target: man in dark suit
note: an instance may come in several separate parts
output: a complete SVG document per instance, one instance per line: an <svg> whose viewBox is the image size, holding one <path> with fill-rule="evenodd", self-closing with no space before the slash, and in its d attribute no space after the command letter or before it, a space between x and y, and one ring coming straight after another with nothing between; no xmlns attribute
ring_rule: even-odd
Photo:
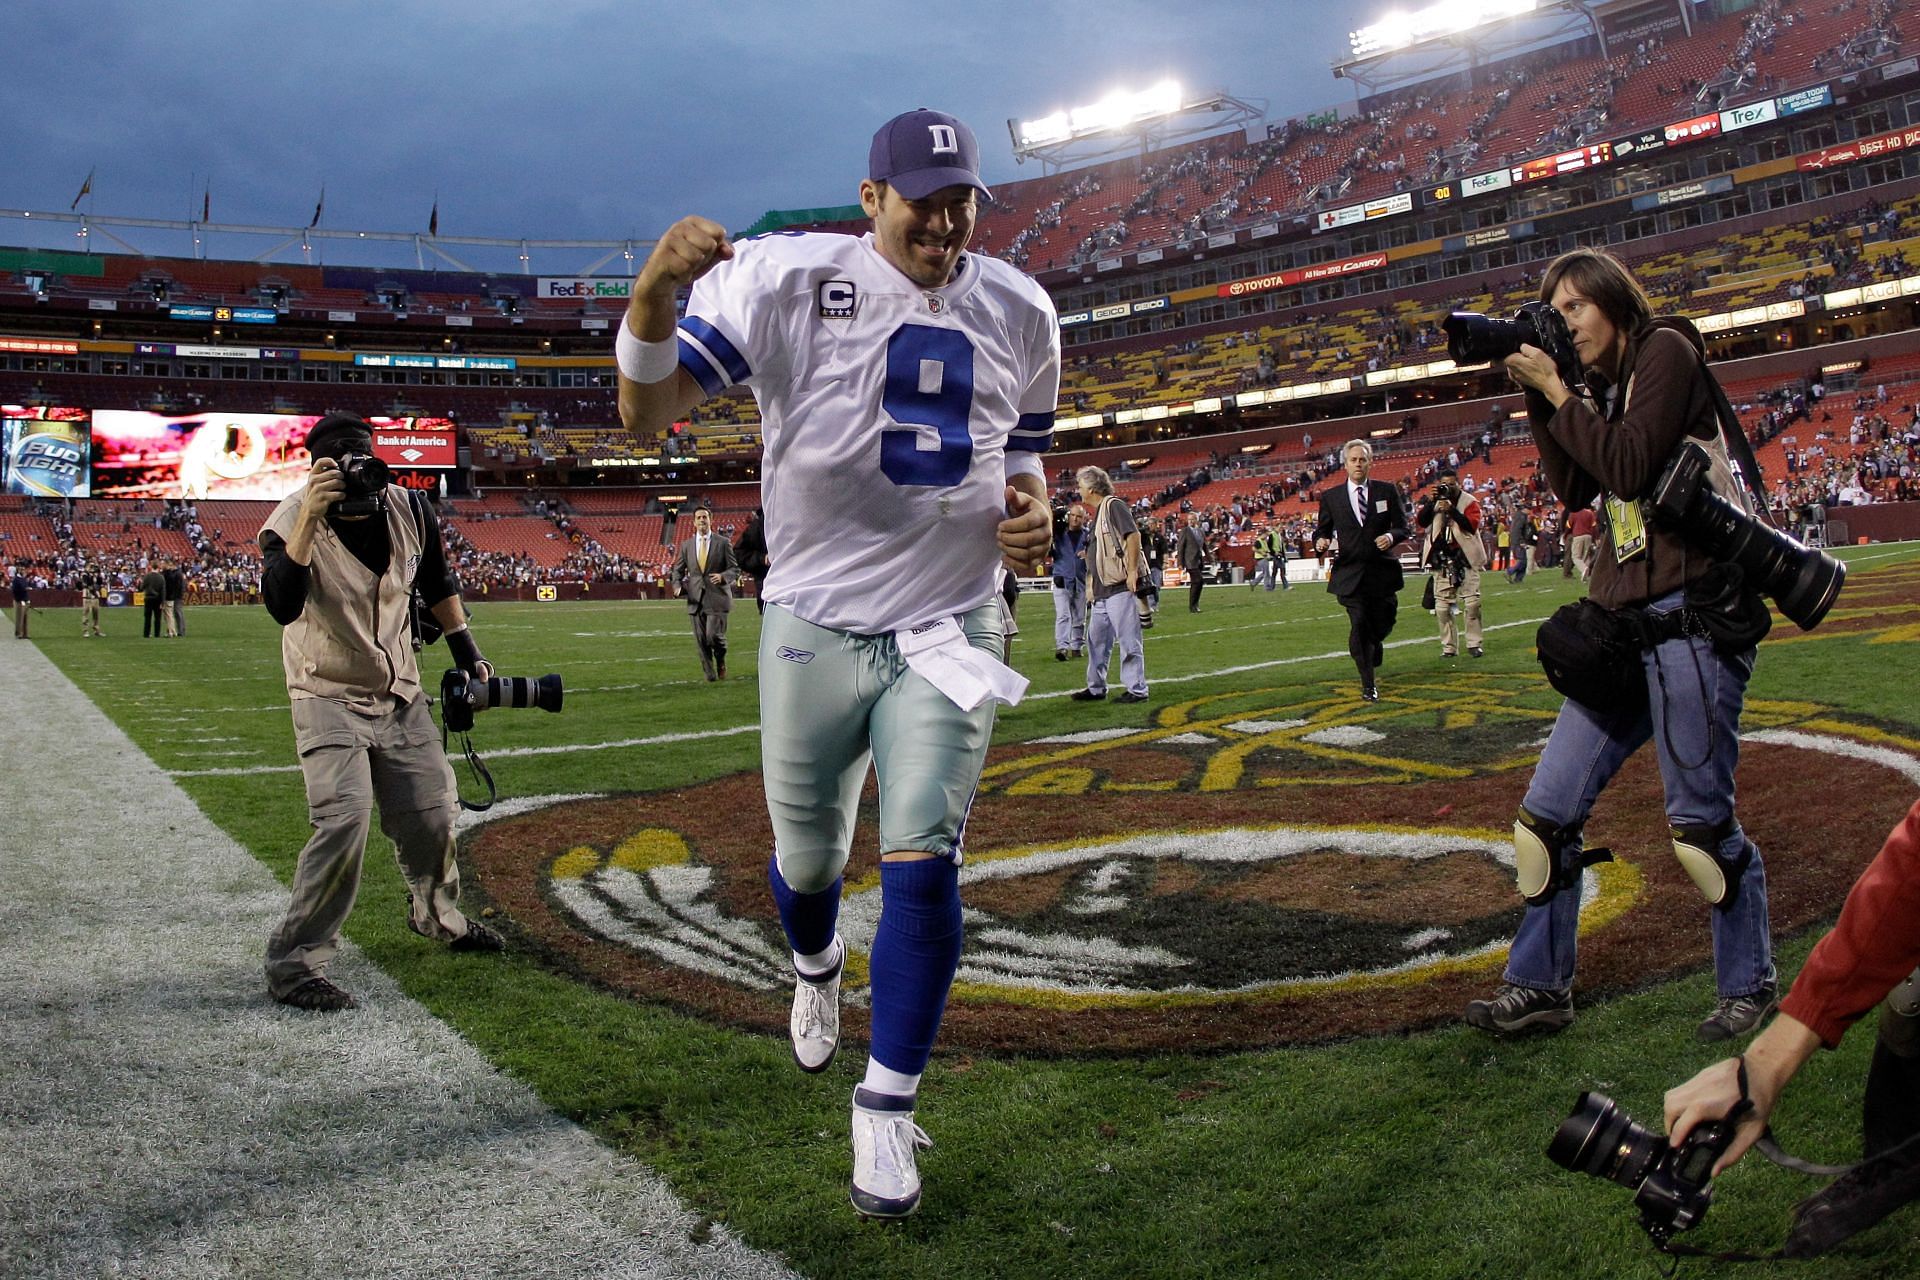
<svg viewBox="0 0 1920 1280"><path fill-rule="evenodd" d="M1404 583L1402 567L1390 548L1411 536L1406 512L1396 485L1369 480L1373 449L1366 440L1349 440L1343 450L1347 482L1322 491L1315 534L1315 549L1323 553L1338 544L1330 567L1328 588L1348 611L1350 622L1349 649L1358 670L1364 700L1379 701L1374 669L1382 662L1384 641L1393 629L1397 614L1397 593Z"/></svg>
<svg viewBox="0 0 1920 1280"><path fill-rule="evenodd" d="M1177 545L1177 560L1188 579L1190 612L1200 612L1199 603L1204 583L1205 545L1196 515L1189 514L1183 518L1183 525Z"/></svg>
<svg viewBox="0 0 1920 1280"><path fill-rule="evenodd" d="M676 590L684 595L707 681L726 678L726 635L732 601L732 586L740 574L732 543L713 533L711 512L703 508L695 512L695 534L681 544L673 566L673 579Z"/></svg>
<svg viewBox="0 0 1920 1280"><path fill-rule="evenodd" d="M141 589L143 601L143 638L160 638L166 634L163 623L165 611L165 579L160 567L160 562L156 559L141 579Z"/></svg>

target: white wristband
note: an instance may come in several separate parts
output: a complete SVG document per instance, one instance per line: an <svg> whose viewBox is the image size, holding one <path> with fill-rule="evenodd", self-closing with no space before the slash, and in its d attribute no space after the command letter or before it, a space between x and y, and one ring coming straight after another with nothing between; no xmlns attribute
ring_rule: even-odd
<svg viewBox="0 0 1920 1280"><path fill-rule="evenodd" d="M658 383L670 377L678 365L678 335L658 342L644 341L635 336L623 317L616 340L616 361L622 375L634 382L646 384Z"/></svg>

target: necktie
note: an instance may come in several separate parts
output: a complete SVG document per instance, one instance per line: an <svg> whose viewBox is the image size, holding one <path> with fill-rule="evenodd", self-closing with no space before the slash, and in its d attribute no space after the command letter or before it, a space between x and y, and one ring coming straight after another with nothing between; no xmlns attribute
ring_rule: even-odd
<svg viewBox="0 0 1920 1280"><path fill-rule="evenodd" d="M704 535L699 537L697 554L700 566L704 572L707 564L707 539Z"/></svg>
<svg viewBox="0 0 1920 1280"><path fill-rule="evenodd" d="M1354 500L1357 517L1363 525L1367 517L1366 500L1366 489L1357 485L1354 490Z"/></svg>

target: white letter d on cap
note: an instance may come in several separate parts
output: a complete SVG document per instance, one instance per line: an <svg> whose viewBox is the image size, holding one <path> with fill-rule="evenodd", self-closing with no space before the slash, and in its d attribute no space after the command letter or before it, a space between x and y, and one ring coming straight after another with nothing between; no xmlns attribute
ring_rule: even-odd
<svg viewBox="0 0 1920 1280"><path fill-rule="evenodd" d="M932 151L936 154L941 153L957 153L959 149L956 130L951 126L943 124L928 125L933 141Z"/></svg>

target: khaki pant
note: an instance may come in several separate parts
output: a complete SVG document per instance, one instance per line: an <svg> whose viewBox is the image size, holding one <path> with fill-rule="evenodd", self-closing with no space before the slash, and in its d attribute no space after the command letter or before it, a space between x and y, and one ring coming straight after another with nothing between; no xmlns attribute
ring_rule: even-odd
<svg viewBox="0 0 1920 1280"><path fill-rule="evenodd" d="M1591 535L1583 534L1572 537L1569 554L1572 563L1581 580L1585 581L1590 578L1595 551L1595 538Z"/></svg>
<svg viewBox="0 0 1920 1280"><path fill-rule="evenodd" d="M1435 573L1435 614L1438 621L1443 654L1457 654L1457 635L1453 607L1458 603L1464 618L1467 648L1478 649L1483 647L1480 570L1465 568L1459 587L1454 585L1450 574L1443 570Z"/></svg>
<svg viewBox="0 0 1920 1280"><path fill-rule="evenodd" d="M103 631L101 627L101 608L98 596L91 593L83 594L82 605L82 637L103 637Z"/></svg>
<svg viewBox="0 0 1920 1280"><path fill-rule="evenodd" d="M339 702L296 697L292 710L313 835L299 855L287 915L271 936L265 953L269 993L279 998L327 969L355 900L374 807L378 806L382 830L392 841L410 892L412 926L425 936L449 942L466 934L467 921L456 905L460 881L454 854L455 780L424 698L380 717L356 715Z"/></svg>
<svg viewBox="0 0 1920 1280"><path fill-rule="evenodd" d="M15 638L29 638L29 605L16 599L14 606Z"/></svg>
<svg viewBox="0 0 1920 1280"><path fill-rule="evenodd" d="M160 609L165 637L177 637L180 633L178 627L179 621L175 602L162 600Z"/></svg>

